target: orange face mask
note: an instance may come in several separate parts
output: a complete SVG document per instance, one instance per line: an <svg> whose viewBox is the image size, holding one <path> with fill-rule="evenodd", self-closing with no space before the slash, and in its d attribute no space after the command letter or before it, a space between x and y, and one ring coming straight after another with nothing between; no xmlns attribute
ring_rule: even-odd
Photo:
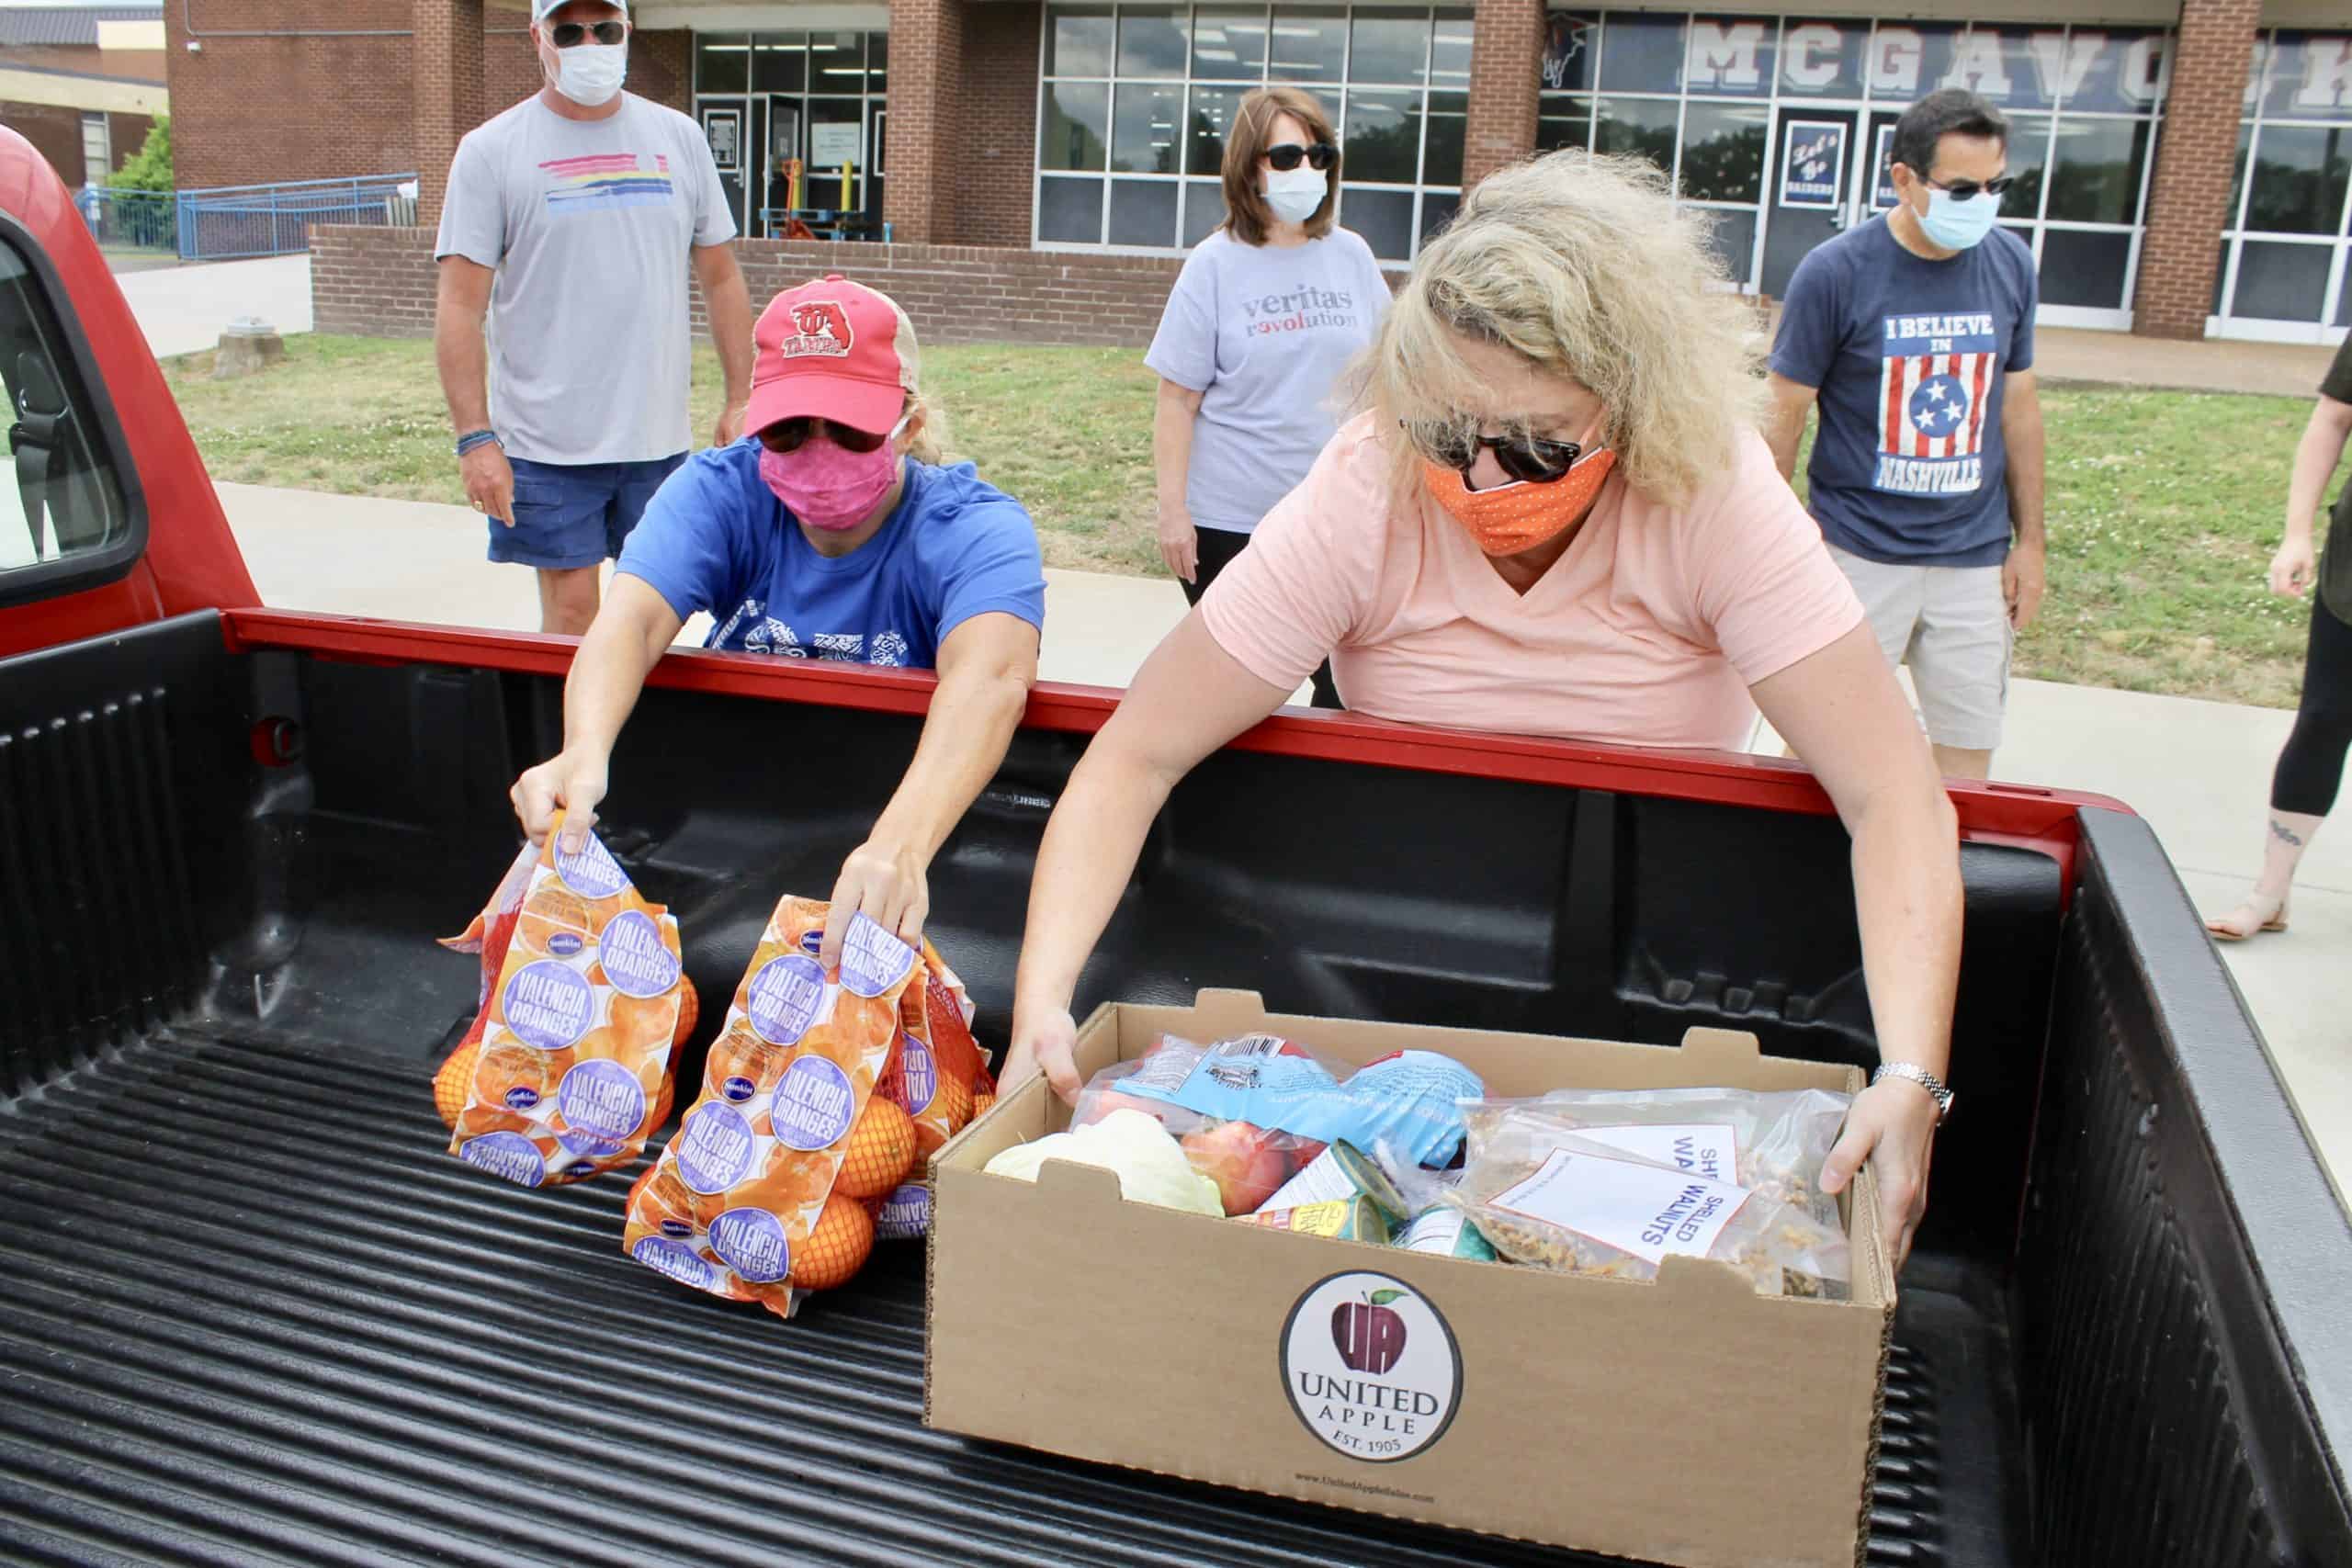
<svg viewBox="0 0 2352 1568"><path fill-rule="evenodd" d="M1581 457L1559 479L1546 483L1515 481L1473 491L1458 470L1424 459L1425 482L1432 497L1468 531L1487 555L1498 558L1517 555L1555 537L1585 516L1616 461L1614 450L1604 448Z"/></svg>

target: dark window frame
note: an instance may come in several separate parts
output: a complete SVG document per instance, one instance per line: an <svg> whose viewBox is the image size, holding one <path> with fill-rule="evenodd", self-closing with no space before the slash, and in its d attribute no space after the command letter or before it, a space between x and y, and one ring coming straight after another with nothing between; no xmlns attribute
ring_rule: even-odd
<svg viewBox="0 0 2352 1568"><path fill-rule="evenodd" d="M42 296L34 307L47 318L34 321L37 328L52 332L65 360L55 368L71 373L74 382L63 389L96 457L111 468L114 491L123 505L126 528L120 537L98 549L0 570L0 609L84 592L121 581L144 555L151 531L146 493L118 415L62 277L45 248L14 215L0 210L0 243L16 252Z"/></svg>

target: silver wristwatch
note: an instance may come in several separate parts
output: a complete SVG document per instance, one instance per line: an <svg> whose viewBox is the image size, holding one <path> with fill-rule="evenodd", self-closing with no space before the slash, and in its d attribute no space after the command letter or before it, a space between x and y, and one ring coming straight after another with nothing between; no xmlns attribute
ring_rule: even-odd
<svg viewBox="0 0 2352 1568"><path fill-rule="evenodd" d="M1874 1085L1891 1077L1905 1079L1917 1084L1928 1093L1938 1106L1938 1124L1941 1125L1951 1114L1955 1100L1954 1094L1936 1075L1911 1063L1897 1061L1883 1063L1875 1069L1871 1082Z"/></svg>

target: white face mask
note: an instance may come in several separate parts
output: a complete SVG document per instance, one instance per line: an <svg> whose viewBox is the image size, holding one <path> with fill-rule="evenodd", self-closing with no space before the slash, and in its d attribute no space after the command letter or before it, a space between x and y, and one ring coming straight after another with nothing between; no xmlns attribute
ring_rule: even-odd
<svg viewBox="0 0 2352 1568"><path fill-rule="evenodd" d="M583 43L558 51L559 72L555 85L560 95L583 107L596 107L607 102L619 91L626 77L628 46Z"/></svg>
<svg viewBox="0 0 2352 1568"><path fill-rule="evenodd" d="M1277 219L1287 223L1305 223L1323 202L1328 187L1328 175L1303 164L1290 171L1268 171L1262 190L1271 209Z"/></svg>

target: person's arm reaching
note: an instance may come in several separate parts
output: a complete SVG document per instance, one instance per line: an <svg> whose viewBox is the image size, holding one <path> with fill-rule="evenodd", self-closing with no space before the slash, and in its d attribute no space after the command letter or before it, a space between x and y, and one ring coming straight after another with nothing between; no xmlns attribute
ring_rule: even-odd
<svg viewBox="0 0 2352 1568"><path fill-rule="evenodd" d="M640 694L645 678L678 634L684 621L661 592L639 577L617 572L590 628L582 637L565 683L563 749L557 756L523 773L509 794L524 830L535 845L543 841L559 807L566 811L565 850L575 852L583 844L607 787L610 752Z"/></svg>
<svg viewBox="0 0 2352 1568"><path fill-rule="evenodd" d="M2284 596L2300 596L2315 578L2314 523L2328 479L2332 477L2352 433L2352 404L2322 393L2313 409L2298 446L2291 475L2284 537L2270 566L2271 591Z"/></svg>
<svg viewBox="0 0 2352 1568"><path fill-rule="evenodd" d="M439 260L435 323L435 359L455 433L460 435L490 426L486 382L488 359L484 328L495 272L462 255L449 254ZM477 446L458 460L469 502L476 511L513 527L513 472L502 445L492 440Z"/></svg>
<svg viewBox="0 0 2352 1568"><path fill-rule="evenodd" d="M1015 990L1011 1048L1001 1077L1007 1087L1041 1070L1064 1100L1074 1099L1080 1086L1072 1056L1076 1030L1069 1008L1081 969L1116 907L1149 828L1176 783L1204 757L1283 705L1290 690L1261 680L1220 648L1195 610L1154 651L1073 773L1049 820L1036 863Z"/></svg>
<svg viewBox="0 0 2352 1568"><path fill-rule="evenodd" d="M1775 370L1767 375L1770 400L1764 434L1782 479L1792 480L1804 433L1817 400L1818 389L1792 379Z"/></svg>
<svg viewBox="0 0 2352 1568"><path fill-rule="evenodd" d="M1001 763L1036 676L1039 628L1014 614L998 611L974 615L955 626L939 647L936 686L913 759L866 840L847 858L834 887L819 961L829 969L839 964L850 916L859 911L910 942L919 940L928 911L927 871L932 858Z"/></svg>
<svg viewBox="0 0 2352 1568"><path fill-rule="evenodd" d="M713 431L713 446L728 446L743 434L742 422L749 397L754 359L753 321L747 285L730 243L695 246L693 253L694 265L705 299L712 339L723 367L726 401Z"/></svg>
<svg viewBox="0 0 2352 1568"><path fill-rule="evenodd" d="M1908 1062L1947 1080L1962 934L1962 892L1957 849L1957 818L1915 719L1866 622L1751 688L1758 707L1819 778L1852 838L1851 860L1866 987L1883 1062ZM1867 1157L1874 1162L1879 1183L1880 1230L1899 1269L1925 1209L1937 1105L1923 1087L1891 1077L1858 1095L1822 1175L1825 1192L1842 1192Z"/></svg>
<svg viewBox="0 0 2352 1568"><path fill-rule="evenodd" d="M2045 431L2035 373L2029 369L2006 376L2001 429L2007 452L2007 484L2014 540L2002 571L2002 583L2013 629L2021 631L2032 623L2043 597L2046 568L2045 496Z"/></svg>
<svg viewBox="0 0 2352 1568"><path fill-rule="evenodd" d="M1197 570L1197 534L1187 507L1186 493L1194 424L1204 394L1162 378L1156 399L1153 429L1153 450L1156 478L1158 541L1164 560L1171 572L1185 583L1194 581Z"/></svg>

